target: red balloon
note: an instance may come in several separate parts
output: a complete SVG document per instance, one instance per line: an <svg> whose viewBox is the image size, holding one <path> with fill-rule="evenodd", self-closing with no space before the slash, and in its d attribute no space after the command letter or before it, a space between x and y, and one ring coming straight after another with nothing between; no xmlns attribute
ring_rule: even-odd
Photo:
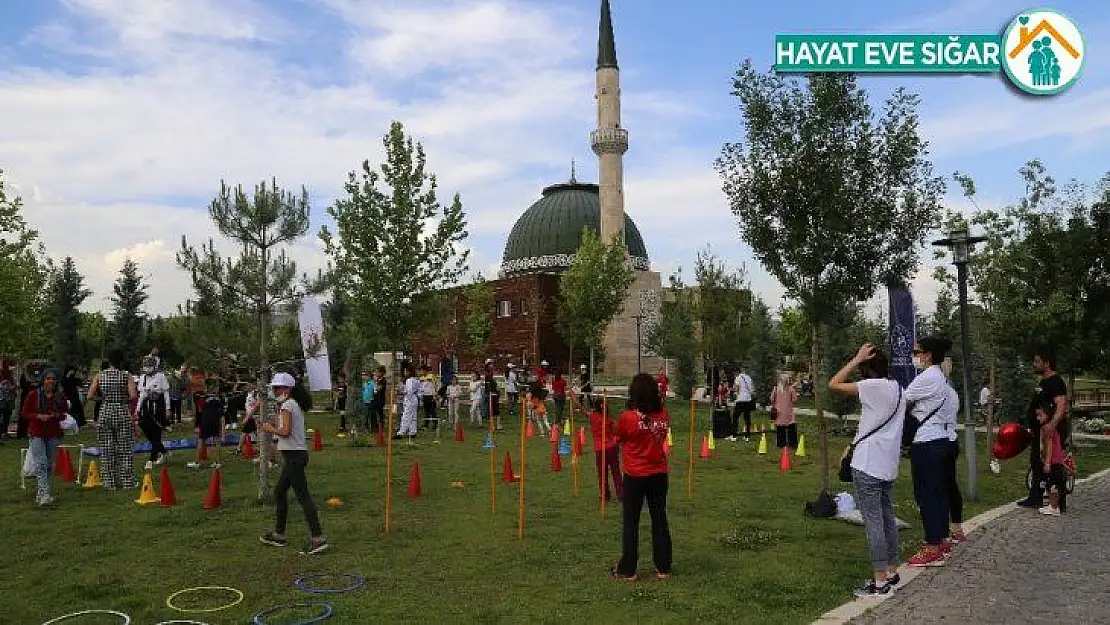
<svg viewBox="0 0 1110 625"><path fill-rule="evenodd" d="M1006 460L1013 458L1021 454L1029 445L1032 439L1032 434L1028 429L1018 423L1006 423L1000 427L992 448L992 453L996 459Z"/></svg>

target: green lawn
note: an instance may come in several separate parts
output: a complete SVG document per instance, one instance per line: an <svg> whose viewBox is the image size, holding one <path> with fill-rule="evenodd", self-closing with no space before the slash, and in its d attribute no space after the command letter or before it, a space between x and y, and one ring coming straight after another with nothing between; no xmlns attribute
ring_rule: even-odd
<svg viewBox="0 0 1110 625"><path fill-rule="evenodd" d="M619 555L619 507L609 506L605 520L599 515L592 457L582 463L580 496L574 498L569 458L560 474L549 471L550 445L539 438L529 439L526 538L517 539L517 485L500 483L502 456L509 449L519 472L519 438L516 424L497 440L497 513L490 511L489 454L481 450L483 432L469 428L463 445L446 436L437 446L424 434L415 447L394 445L393 533L383 533L385 451L377 447L355 447L334 435L336 416L310 414L310 425L327 430L325 451L312 453L308 476L333 550L311 559L260 545L256 536L271 526L272 509L254 503L253 463L235 458L224 468L223 509L205 512L201 506L210 472L185 469L190 454L177 452L169 463L182 506L141 508L132 502L138 495L58 485L56 506L45 510L34 505L33 480L25 492L17 489L18 442L0 444L0 505L5 548L0 555L0 599L8 623L36 623L77 610L105 607L130 614L137 625L184 618L210 623L246 622L260 610L281 604L318 599L291 588L292 578L308 572L358 573L370 580L362 591L327 597L338 610L333 622L567 623L572 622L644 623L739 622L805 623L850 598L849 590L869 573L862 528L835 521L806 519L801 508L818 493L817 443L811 421L802 422L809 454L788 475L779 475L777 454L757 455L756 445L718 441L715 458L695 461L694 497L686 497L688 404L673 403L675 448L669 509L674 543L674 578L662 583L653 579L645 510L640 571L648 580L630 584L607 579L606 572ZM217 613L182 615L164 607L166 597L177 590L202 585L233 586L247 594L241 605ZM969 502L967 517L1015 498L1022 493L1024 458L1005 465L1002 477L983 476L980 502ZM906 465L896 491L898 515L916 527L902 534L906 551L921 538ZM1081 448L1077 463L1084 474L1110 465L1110 445ZM417 457L423 471L423 497L411 501L405 493L410 469ZM289 534L298 540L307 534L298 505L292 501ZM325 499L342 497L343 508L327 509ZM831 444L837 458L845 440L836 438Z"/></svg>

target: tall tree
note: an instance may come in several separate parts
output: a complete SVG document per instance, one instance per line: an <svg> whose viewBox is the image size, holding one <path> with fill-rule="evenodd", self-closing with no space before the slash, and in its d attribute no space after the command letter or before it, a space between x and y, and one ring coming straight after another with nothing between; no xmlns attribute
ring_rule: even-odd
<svg viewBox="0 0 1110 625"><path fill-rule="evenodd" d="M22 212L22 199L18 196L9 196L1 168L0 170L0 328L0 354L13 355L19 359L41 356L40 349L46 344L43 327L45 304L50 303L45 287L50 271L38 233L27 225Z"/></svg>
<svg viewBox="0 0 1110 625"><path fill-rule="evenodd" d="M479 272L473 282L465 288L465 316L463 320L464 332L468 351L480 362L487 355L492 328L494 308L494 296L492 286Z"/></svg>
<svg viewBox="0 0 1110 625"><path fill-rule="evenodd" d="M592 352L601 347L605 332L610 322L621 312L625 298L634 278L624 244L616 237L605 243L598 234L584 226L574 260L561 276L559 286L559 300L556 323L558 330L570 348L570 362L573 363L574 348L581 347ZM590 374L593 375L593 363L591 358Z"/></svg>
<svg viewBox="0 0 1110 625"><path fill-rule="evenodd" d="M917 266L919 252L925 238L938 222L944 180L933 175L926 142L918 135L918 97L899 87L886 101L882 114L877 116L868 103L868 96L852 74L814 74L801 79L756 71L749 60L738 69L732 86L745 124L746 142L726 144L716 164L742 236L762 263L783 285L787 295L800 303L812 325L811 371L818 371L821 360L819 334L830 321L830 311L870 298L880 284L907 280ZM828 450L820 382L815 384L822 488L828 490Z"/></svg>
<svg viewBox="0 0 1110 625"><path fill-rule="evenodd" d="M812 329L803 309L797 306L787 307L779 308L779 339L783 357L789 361L790 366L796 368L800 366L805 367L810 358L812 338Z"/></svg>
<svg viewBox="0 0 1110 625"><path fill-rule="evenodd" d="M694 319L695 304L694 295L684 283L680 269L669 277L668 290L662 301L658 323L649 328L645 343L655 352L665 358L675 362L674 387L676 396L682 399L692 398L697 375L695 354L698 350Z"/></svg>
<svg viewBox="0 0 1110 625"><path fill-rule="evenodd" d="M78 270L72 257L67 256L53 276L51 282L51 293L53 300L55 316L54 349L54 361L57 366L64 367L83 365L83 356L79 339L79 331L81 320L78 307L91 295L91 291L84 286L84 278Z"/></svg>
<svg viewBox="0 0 1110 625"><path fill-rule="evenodd" d="M333 265L333 288L345 294L359 325L377 331L393 353L406 350L414 334L428 327L437 312L436 307L428 305L428 295L456 284L466 271L469 252L462 244L467 235L465 217L460 197L457 193L449 205L440 204L436 176L426 171L427 158L422 144L406 136L401 122L393 122L384 140L386 161L376 168L364 160L360 171L350 171L342 196L326 211L335 223L334 235L325 225L318 234Z"/></svg>
<svg viewBox="0 0 1110 625"><path fill-rule="evenodd" d="M302 187L299 195L281 189L274 181L259 183L250 197L241 186L231 189L222 180L219 193L209 206L209 216L222 236L230 240L240 252L234 258L225 258L211 241L197 249L189 244L185 236L176 257L178 266L190 273L194 289L206 299L209 306L218 303L223 310L234 307L253 316L257 327L257 359L246 359L255 368L260 389L265 386L270 369L271 344L273 340L272 317L281 307L295 306L305 296L321 292L325 286L322 280L310 281L307 276L298 273L296 263L288 257L285 249L308 233L310 207L307 190ZM271 496L267 462L259 462L258 499L267 501ZM262 415L269 415L263 393ZM268 451L268 444L263 437L263 458Z"/></svg>
<svg viewBox="0 0 1110 625"><path fill-rule="evenodd" d="M707 366L710 370L715 366L740 360L744 355L747 341L743 331L742 319L746 321L750 311L749 293L745 290L745 276L743 271L731 269L708 248L698 252L694 270L696 284L695 315L698 327L698 346Z"/></svg>
<svg viewBox="0 0 1110 625"><path fill-rule="evenodd" d="M748 338L745 360L755 388L763 395L764 399L759 399L760 403L766 403L773 387L777 384L779 371L782 361L778 335L770 310L761 298L754 298L751 304L751 315L744 333Z"/></svg>
<svg viewBox="0 0 1110 625"><path fill-rule="evenodd" d="M100 361L104 358L108 344L107 340L109 329L109 321L101 311L89 312L84 312L78 311L79 322L78 333L80 348L80 358L79 365L83 367L93 364L92 372L98 371Z"/></svg>
<svg viewBox="0 0 1110 625"><path fill-rule="evenodd" d="M138 368L145 342L146 315L145 304L149 297L147 291L148 287L139 271L137 263L132 258L126 258L120 270L119 275L113 287L113 294L111 298L113 307L112 320L112 345L121 351L127 367L134 371Z"/></svg>

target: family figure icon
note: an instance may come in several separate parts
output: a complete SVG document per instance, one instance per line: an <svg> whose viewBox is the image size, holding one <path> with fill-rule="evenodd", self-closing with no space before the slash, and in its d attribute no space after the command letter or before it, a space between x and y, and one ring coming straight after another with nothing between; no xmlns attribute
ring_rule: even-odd
<svg viewBox="0 0 1110 625"><path fill-rule="evenodd" d="M1060 84L1061 69L1055 52L1051 47L1052 39L1047 35L1032 43L1033 50L1028 57L1029 69L1031 76L1032 84L1038 86L1056 86Z"/></svg>

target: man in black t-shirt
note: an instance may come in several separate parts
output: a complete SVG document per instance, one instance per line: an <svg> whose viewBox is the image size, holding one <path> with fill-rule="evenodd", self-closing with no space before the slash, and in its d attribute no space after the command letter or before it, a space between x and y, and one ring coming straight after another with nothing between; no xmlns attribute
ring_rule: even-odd
<svg viewBox="0 0 1110 625"><path fill-rule="evenodd" d="M1041 378L1027 410L1026 423L1032 433L1032 441L1030 445L1030 464L1032 476L1028 497L1016 503L1019 507L1038 508L1043 507L1043 491L1042 484L1045 478L1043 468L1040 445L1042 430L1046 428L1058 429L1062 439L1065 438L1068 402L1067 397L1067 387L1063 379L1056 371L1056 362L1054 356L1046 349L1041 349L1036 352L1033 363L1034 370ZM1053 411L1050 420L1042 426L1036 419L1035 413L1037 406L1051 406Z"/></svg>

